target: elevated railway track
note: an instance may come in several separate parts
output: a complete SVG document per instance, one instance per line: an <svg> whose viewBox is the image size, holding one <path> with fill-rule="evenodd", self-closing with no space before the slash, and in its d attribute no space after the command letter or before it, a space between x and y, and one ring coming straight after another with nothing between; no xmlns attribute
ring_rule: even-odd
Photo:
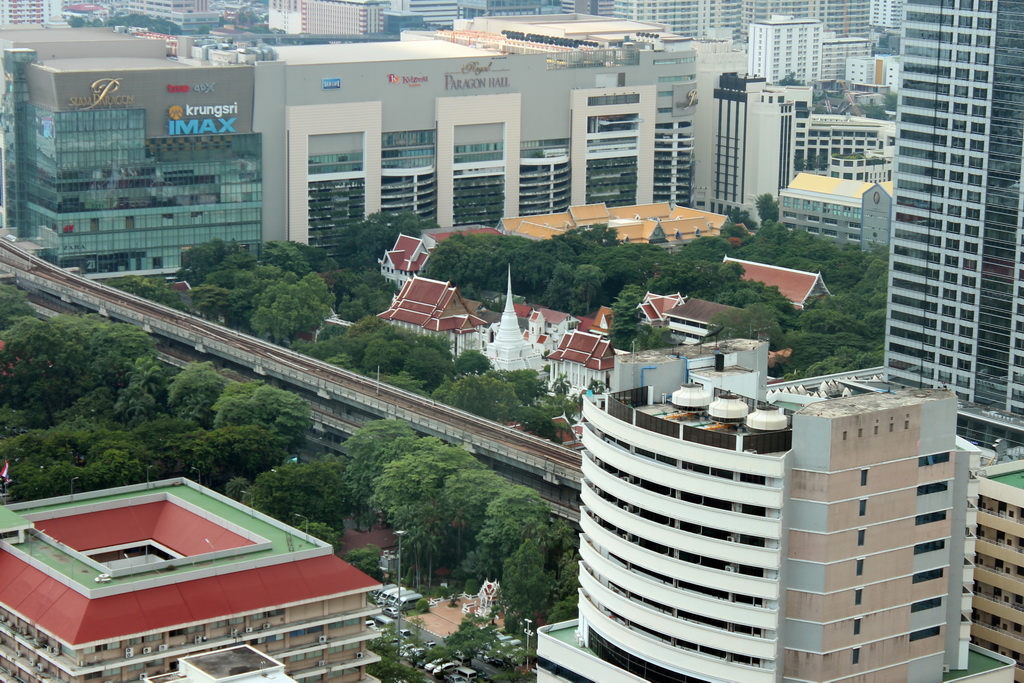
<svg viewBox="0 0 1024 683"><path fill-rule="evenodd" d="M340 444L356 428L374 419L397 419L409 423L417 432L462 445L501 475L537 490L551 505L556 514L578 522L581 454L553 443L261 340L63 270L11 244L0 240L0 270L12 276L19 287L27 291L34 306L56 312L94 312L114 320L136 325L155 336L166 360L208 359L216 364L299 393L312 404L314 425L309 438L315 447L341 450Z"/></svg>

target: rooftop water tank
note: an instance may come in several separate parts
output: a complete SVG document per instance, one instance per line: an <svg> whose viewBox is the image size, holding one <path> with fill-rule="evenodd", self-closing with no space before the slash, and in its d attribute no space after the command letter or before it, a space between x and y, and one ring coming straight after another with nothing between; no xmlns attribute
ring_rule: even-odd
<svg viewBox="0 0 1024 683"><path fill-rule="evenodd" d="M738 423L742 422L749 412L749 408L745 402L737 395L730 393L722 393L708 408L708 413L711 418L717 422L727 424Z"/></svg>
<svg viewBox="0 0 1024 683"><path fill-rule="evenodd" d="M671 395L671 403L675 406L683 410L694 411L704 411L712 401L713 397L712 392L699 383L682 384L680 388Z"/></svg>
<svg viewBox="0 0 1024 683"><path fill-rule="evenodd" d="M776 431L788 428L788 420L785 414L776 406L764 406L756 409L746 417L746 425L750 430L759 432Z"/></svg>

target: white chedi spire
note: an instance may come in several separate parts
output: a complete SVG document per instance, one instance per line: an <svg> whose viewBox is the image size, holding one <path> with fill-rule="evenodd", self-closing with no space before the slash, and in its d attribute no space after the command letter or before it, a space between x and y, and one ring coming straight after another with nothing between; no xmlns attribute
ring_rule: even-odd
<svg viewBox="0 0 1024 683"><path fill-rule="evenodd" d="M515 312L511 283L510 267L507 279L507 289L504 309L494 337L494 341L487 345L486 354L494 367L499 370L538 369L542 366L542 360L540 354L525 340L519 325L518 318Z"/></svg>

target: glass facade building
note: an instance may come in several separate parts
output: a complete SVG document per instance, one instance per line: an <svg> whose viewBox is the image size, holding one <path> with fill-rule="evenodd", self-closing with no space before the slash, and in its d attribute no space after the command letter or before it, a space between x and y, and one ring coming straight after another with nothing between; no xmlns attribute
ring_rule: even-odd
<svg viewBox="0 0 1024 683"><path fill-rule="evenodd" d="M79 267L86 274L167 272L180 268L183 249L218 238L258 248L262 231L262 135L251 132L251 114L236 116L239 110L251 110L252 74L248 67L231 72L231 89L217 69L143 68L135 71L115 68L100 73L58 68L37 61L35 51L20 50L6 52L5 67L11 87L3 98L5 225L20 238L31 240L43 247L40 255L64 267ZM189 82L211 84L215 93L200 96ZM218 90L214 84L221 75L225 84Z"/></svg>
<svg viewBox="0 0 1024 683"><path fill-rule="evenodd" d="M1024 376L1024 289L1020 288L1022 252L1021 222L1024 198L1020 184L1024 130L1024 62L1020 59L1024 51L1024 2L980 0L918 0L907 3L899 123L886 353L889 374L895 381L914 386L947 386L963 399L1024 415L1024 392L1019 388Z"/></svg>

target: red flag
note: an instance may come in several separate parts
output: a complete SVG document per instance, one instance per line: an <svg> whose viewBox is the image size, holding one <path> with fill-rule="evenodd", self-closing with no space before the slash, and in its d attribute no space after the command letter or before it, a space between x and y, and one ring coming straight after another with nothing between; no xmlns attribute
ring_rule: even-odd
<svg viewBox="0 0 1024 683"><path fill-rule="evenodd" d="M4 467L0 471L0 478L5 482L9 482L8 470L9 472L9 461L5 461Z"/></svg>

